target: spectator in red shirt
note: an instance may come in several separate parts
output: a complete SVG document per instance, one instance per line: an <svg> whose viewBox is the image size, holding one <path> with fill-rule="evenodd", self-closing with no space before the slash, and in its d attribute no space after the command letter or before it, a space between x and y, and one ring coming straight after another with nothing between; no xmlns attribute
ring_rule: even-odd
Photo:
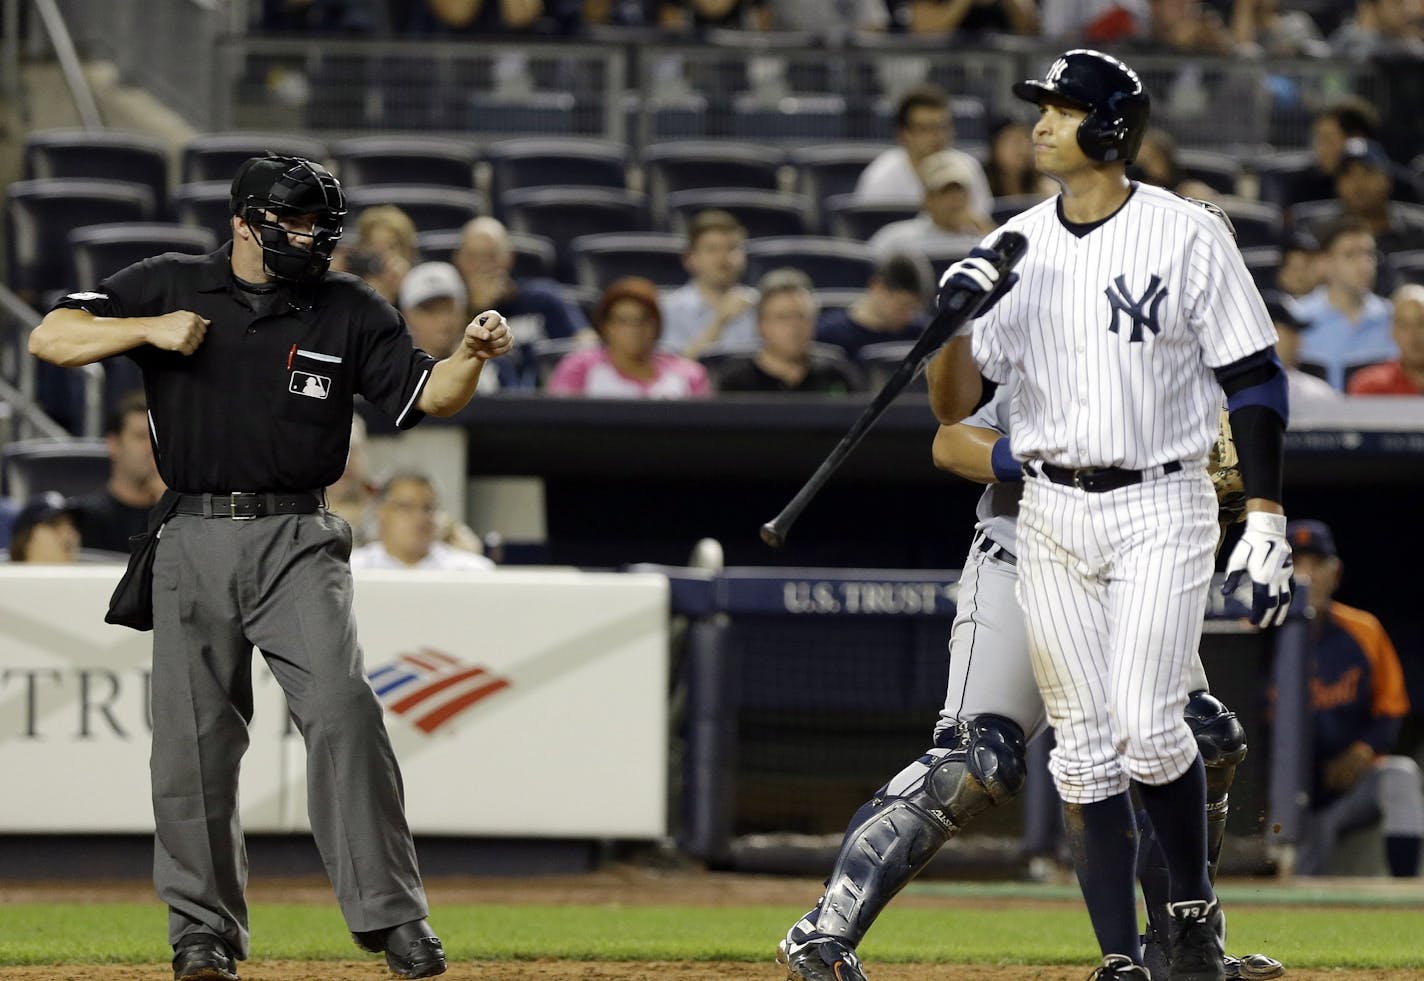
<svg viewBox="0 0 1424 981"><path fill-rule="evenodd" d="M1295 869L1302 875L1325 875L1335 843L1343 833L1379 821L1382 827L1389 870L1394 877L1414 877L1418 872L1424 825L1424 789L1419 766L1408 756L1390 755L1409 707L1400 659L1384 628L1373 614L1333 601L1342 569L1331 530L1319 520L1292 521L1287 530L1297 574L1306 580L1312 615L1308 643L1309 691L1313 739L1313 777L1310 802Z"/></svg>
<svg viewBox="0 0 1424 981"><path fill-rule="evenodd" d="M1352 375L1347 386L1347 393L1351 395L1424 395L1424 285L1406 284L1395 291L1393 298L1392 335L1401 352L1398 359L1360 369Z"/></svg>

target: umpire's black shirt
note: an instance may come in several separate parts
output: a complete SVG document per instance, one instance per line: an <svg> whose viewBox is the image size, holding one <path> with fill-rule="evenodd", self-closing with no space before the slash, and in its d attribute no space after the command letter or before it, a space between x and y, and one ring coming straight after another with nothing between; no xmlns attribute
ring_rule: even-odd
<svg viewBox="0 0 1424 981"><path fill-rule="evenodd" d="M102 317L135 318L189 310L211 321L199 347L189 356L143 344L125 353L142 368L158 470L168 487L182 493L315 490L335 483L346 466L354 396L358 393L394 417L399 428L410 428L424 417L415 406L436 360L414 346L401 316L358 277L330 271L319 283L259 294L243 288L231 273L231 243L206 257L168 254L141 261L107 278L96 291L71 293L57 303Z"/></svg>

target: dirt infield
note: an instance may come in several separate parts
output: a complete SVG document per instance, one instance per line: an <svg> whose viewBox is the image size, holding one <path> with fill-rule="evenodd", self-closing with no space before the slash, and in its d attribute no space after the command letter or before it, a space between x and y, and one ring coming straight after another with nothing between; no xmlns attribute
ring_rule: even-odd
<svg viewBox="0 0 1424 981"><path fill-rule="evenodd" d="M617 866L588 875L518 878L436 879L426 882L433 908L455 903L681 905L802 905L814 900L820 884L814 880L772 876L737 875ZM758 962L684 962L466 961L453 963L444 978L454 981L707 981L714 978L781 981L785 973L768 958ZM1001 966L928 964L868 964L873 981L1083 981L1091 966ZM35 902L104 902L153 900L151 888L146 882L0 884L0 904ZM240 965L243 981L382 981L391 977L375 957L363 961L295 962L257 960ZM103 977L107 981L170 981L172 974L168 964L142 965L60 965L0 968L0 981L76 981ZM333 902L329 885L322 879L269 879L252 881L248 897L255 902ZM1399 981L1420 977L1417 970L1289 970L1288 981ZM948 908L966 901L906 893L896 905ZM1034 900L1015 900L995 904L1020 909L1036 905Z"/></svg>

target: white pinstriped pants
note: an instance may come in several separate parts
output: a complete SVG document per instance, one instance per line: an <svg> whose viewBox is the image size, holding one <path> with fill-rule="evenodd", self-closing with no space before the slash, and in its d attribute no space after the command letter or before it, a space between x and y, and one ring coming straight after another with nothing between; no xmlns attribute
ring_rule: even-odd
<svg viewBox="0 0 1424 981"><path fill-rule="evenodd" d="M1126 790L1131 780L1158 786L1181 777L1199 752L1183 716L1191 667L1200 641L1217 535L1216 500L1203 467L1188 466L1182 471L1112 491L1091 493L1033 476L1026 477L1018 527L1019 599L1025 615L1034 673L1058 741L1049 764L1061 797L1068 803L1094 803Z"/></svg>

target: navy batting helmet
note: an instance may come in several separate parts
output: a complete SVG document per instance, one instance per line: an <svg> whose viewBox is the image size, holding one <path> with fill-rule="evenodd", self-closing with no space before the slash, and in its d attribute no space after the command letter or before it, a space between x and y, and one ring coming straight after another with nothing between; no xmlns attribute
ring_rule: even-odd
<svg viewBox="0 0 1424 981"><path fill-rule="evenodd" d="M1077 143L1088 157L1097 161L1130 163L1134 159L1146 129L1150 100L1136 73L1118 59L1091 49L1073 49L1060 56L1051 66L1043 80L1027 80L1014 84L1013 91L1017 97L1037 104L1047 100L1056 100L1088 112L1077 132Z"/></svg>

